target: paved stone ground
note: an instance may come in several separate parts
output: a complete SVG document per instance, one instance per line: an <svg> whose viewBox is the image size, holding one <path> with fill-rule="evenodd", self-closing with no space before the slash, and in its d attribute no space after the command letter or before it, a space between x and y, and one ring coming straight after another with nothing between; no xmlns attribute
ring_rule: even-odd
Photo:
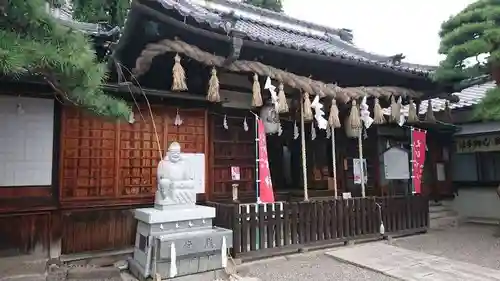
<svg viewBox="0 0 500 281"><path fill-rule="evenodd" d="M496 270L480 266L475 264L462 262L451 259L405 249L400 247L389 245L385 242L377 242L334 250L326 254L345 262L374 270L399 279L409 281L428 280L441 281L450 280L459 281L500 281L500 270Z"/></svg>
<svg viewBox="0 0 500 281"><path fill-rule="evenodd" d="M435 231L422 235L394 239L392 245L412 250L453 259L460 261L477 264L482 266L500 270L500 238L494 237L495 232L498 230L498 226L493 226L466 224L453 229L439 231Z"/></svg>
<svg viewBox="0 0 500 281"><path fill-rule="evenodd" d="M398 280L379 273L368 270L351 265L339 262L325 255L325 251L319 251L302 254L299 254L286 257L282 257L274 259L260 261L240 266L241 274L258 278L263 281L331 281L335 280L352 281L366 280L375 281L393 281Z"/></svg>

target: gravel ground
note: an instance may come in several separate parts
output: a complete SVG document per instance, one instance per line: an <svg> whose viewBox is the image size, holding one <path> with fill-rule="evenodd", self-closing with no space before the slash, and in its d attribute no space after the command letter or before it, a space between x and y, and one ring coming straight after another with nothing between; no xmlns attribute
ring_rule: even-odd
<svg viewBox="0 0 500 281"><path fill-rule="evenodd" d="M368 270L339 262L325 255L323 250L317 252L313 252L274 259L259 261L242 266L241 270L244 275L258 278L262 281L278 281L282 280L291 281L328 281L338 280L349 281L369 280L374 281L396 281L396 279Z"/></svg>
<svg viewBox="0 0 500 281"><path fill-rule="evenodd" d="M498 226L490 226L466 224L457 228L439 231L433 231L423 235L406 237L393 240L393 245L411 250L424 252L430 254L457 260L495 269L500 270L500 239L492 236L497 230Z"/></svg>

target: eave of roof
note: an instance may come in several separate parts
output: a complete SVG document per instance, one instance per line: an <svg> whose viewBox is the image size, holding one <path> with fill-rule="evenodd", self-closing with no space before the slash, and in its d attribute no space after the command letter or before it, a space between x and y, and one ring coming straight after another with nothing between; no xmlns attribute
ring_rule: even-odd
<svg viewBox="0 0 500 281"><path fill-rule="evenodd" d="M225 0L217 0L210 2L202 0L155 0L168 10L174 10L184 17L189 17L199 23L209 25L211 29L221 30L227 33L236 30L244 34L253 41L324 55L375 66L382 68L390 68L397 71L410 73L421 76L427 76L436 67L402 62L399 66L392 63L391 57L374 54L363 50L350 43L343 40L339 35L342 30L325 27L295 19L285 15Z"/></svg>
<svg viewBox="0 0 500 281"><path fill-rule="evenodd" d="M56 21L65 26L82 32L90 36L95 37L111 37L119 35L122 30L118 27L114 27L104 23L90 23L75 21L72 17L71 11L71 7L66 7L66 6L60 9L56 8L49 8L49 12L53 17Z"/></svg>
<svg viewBox="0 0 500 281"><path fill-rule="evenodd" d="M480 102L484 97L487 91L495 87L496 85L494 81L490 81L479 85L475 85L453 94L459 98L459 101L455 103L449 103L449 107L451 110L458 109L463 109L474 106ZM446 99L436 98L431 99L432 108L433 112L439 112L445 110ZM423 100L420 106L419 115L422 115L426 113L428 105L428 100ZM402 113L406 116L408 116L409 105L402 106ZM390 109L384 109L384 114L389 115L390 113Z"/></svg>

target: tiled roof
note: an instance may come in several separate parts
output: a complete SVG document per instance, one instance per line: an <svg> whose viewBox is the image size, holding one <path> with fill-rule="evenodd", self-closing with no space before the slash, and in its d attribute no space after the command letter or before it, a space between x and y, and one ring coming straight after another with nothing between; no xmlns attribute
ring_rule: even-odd
<svg viewBox="0 0 500 281"><path fill-rule="evenodd" d="M94 36L105 36L103 37L118 35L121 30L119 27L112 27L108 25L104 24L100 24L88 23L80 22L69 19L57 19L62 25L79 30L89 35Z"/></svg>
<svg viewBox="0 0 500 281"><path fill-rule="evenodd" d="M457 96L460 100L456 103L449 103L450 109L454 109L465 108L472 106L480 102L484 97L486 92L491 89L495 87L495 82L491 81L483 84L472 86L461 91L453 94ZM445 107L446 100L438 98L431 99L432 107L434 112L444 111ZM420 106L420 110L419 114L425 114L427 110L428 102L427 100L423 100ZM408 105L403 106L402 111L405 116L408 116ZM384 114L389 115L391 110L387 108L384 110Z"/></svg>
<svg viewBox="0 0 500 281"><path fill-rule="evenodd" d="M57 8L49 8L47 2L47 6L50 13L59 23L63 25L83 32L91 36L103 36L105 37L117 35L120 33L121 29L118 27L113 27L106 24L98 24L81 22L73 20L71 12L71 6L63 5L63 7L59 9Z"/></svg>
<svg viewBox="0 0 500 281"><path fill-rule="evenodd" d="M411 73L424 76L436 68L432 66L413 64L403 62L399 65L394 65L390 56L383 56L365 51L349 42L352 37L349 30L341 29L335 29L306 22L282 14L227 0L157 0L165 9L175 10L183 16L191 18L200 23L207 24L214 29L221 29L228 33L234 29L245 34L250 40L323 55L335 57L357 62Z"/></svg>

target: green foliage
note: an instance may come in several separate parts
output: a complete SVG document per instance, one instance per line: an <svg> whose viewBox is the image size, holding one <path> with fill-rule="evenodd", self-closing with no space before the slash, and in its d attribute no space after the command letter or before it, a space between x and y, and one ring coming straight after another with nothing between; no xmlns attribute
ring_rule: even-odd
<svg viewBox="0 0 500 281"><path fill-rule="evenodd" d="M243 3L249 4L255 6L277 12L283 12L283 0L243 0Z"/></svg>
<svg viewBox="0 0 500 281"><path fill-rule="evenodd" d="M72 0L73 10L73 17L77 20L85 22L95 23L104 22L114 26L123 26L130 6L130 0Z"/></svg>
<svg viewBox="0 0 500 281"><path fill-rule="evenodd" d="M439 67L434 74L434 79L443 82L456 82L488 73L488 65L481 64L477 59L478 55L486 54L488 64L495 64L500 61L500 56L498 52L500 49L500 1L496 0L480 0L465 8L464 10L449 19L442 24L439 34L441 38L439 53L446 55L446 59L441 62ZM471 65L465 65L465 60L470 58L476 58L477 62Z"/></svg>
<svg viewBox="0 0 500 281"><path fill-rule="evenodd" d="M486 95L480 103L474 107L473 117L477 120L500 120L500 88L496 87L486 92Z"/></svg>
<svg viewBox="0 0 500 281"><path fill-rule="evenodd" d="M480 0L468 6L463 10L443 23L439 34L441 38L439 53L446 55L446 59L441 62L439 67L434 74L434 79L441 82L450 83L455 83L467 79L473 78L487 74L490 74L492 68L498 68L500 65L500 0ZM474 109L474 117L477 119L490 120L500 120L500 89L496 88L487 92L486 97ZM483 56L487 59L486 63L479 61L479 56ZM470 58L475 59L475 63L471 63Z"/></svg>
<svg viewBox="0 0 500 281"><path fill-rule="evenodd" d="M56 92L75 104L86 108L99 115L125 119L129 117L131 109L125 102L104 94L100 88L102 83L106 77L106 66L97 63L95 52L83 33L63 26L51 17L45 9L45 0L7 0L0 3L0 12L3 11L4 16L0 18L0 24L2 28L0 32L0 73L7 75L14 75L33 74L41 76L54 88Z"/></svg>

